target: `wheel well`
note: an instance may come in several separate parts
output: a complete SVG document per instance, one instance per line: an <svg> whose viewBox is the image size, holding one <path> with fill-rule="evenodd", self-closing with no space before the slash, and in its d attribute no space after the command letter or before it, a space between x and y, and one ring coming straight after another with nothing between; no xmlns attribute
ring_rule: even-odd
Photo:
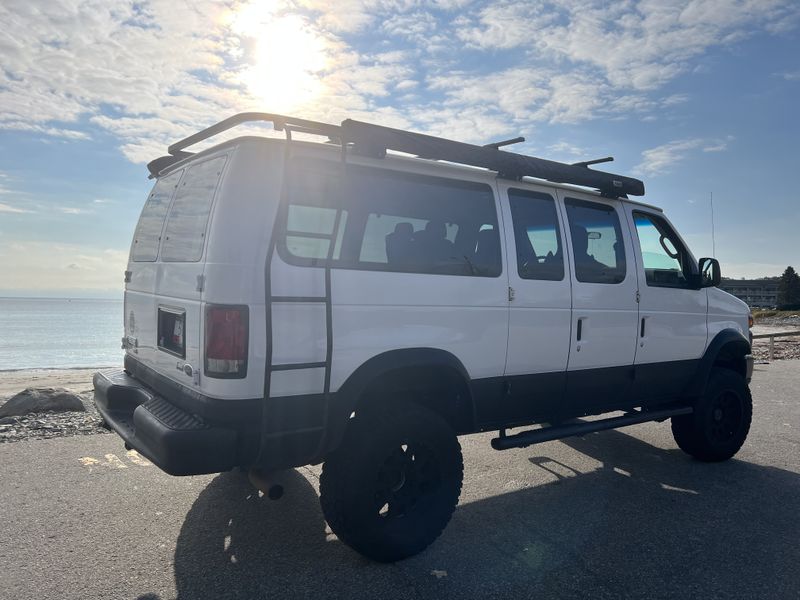
<svg viewBox="0 0 800 600"><path fill-rule="evenodd" d="M713 363L713 367L724 368L735 371L744 377L746 376L746 363L745 356L749 352L738 343L728 343L721 348Z"/></svg>
<svg viewBox="0 0 800 600"><path fill-rule="evenodd" d="M469 386L462 376L456 369L445 366L410 366L391 370L378 376L367 385L357 400L355 409L356 417L360 411L375 411L386 405L400 401L412 401L433 411L443 417L457 433L465 433L473 430L474 416Z"/></svg>

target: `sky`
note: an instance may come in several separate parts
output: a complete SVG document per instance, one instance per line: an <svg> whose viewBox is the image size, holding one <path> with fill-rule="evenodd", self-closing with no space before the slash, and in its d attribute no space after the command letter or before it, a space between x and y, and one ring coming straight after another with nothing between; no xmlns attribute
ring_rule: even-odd
<svg viewBox="0 0 800 600"><path fill-rule="evenodd" d="M256 110L336 123L348 117L480 144L522 135L528 140L512 150L569 163L612 155L616 161L600 168L644 179L645 201L663 207L697 257L717 255L725 277L777 276L790 264L800 269L800 199L792 175L800 172L800 4L795 0L505 0L494 2L459 0L281 0L257 2L74 0L2 0L0 16L0 295L33 296L120 297L132 231L150 187L145 163L166 153L168 144L239 111ZM712 246L711 195L716 239Z"/></svg>

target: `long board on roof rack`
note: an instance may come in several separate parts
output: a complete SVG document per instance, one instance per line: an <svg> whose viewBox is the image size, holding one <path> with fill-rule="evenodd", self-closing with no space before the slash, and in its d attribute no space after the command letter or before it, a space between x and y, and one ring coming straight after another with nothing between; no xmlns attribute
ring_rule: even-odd
<svg viewBox="0 0 800 600"><path fill-rule="evenodd" d="M501 176L516 179L528 176L559 183L565 183L594 188L606 196L621 197L628 195L644 196L644 183L638 179L589 169L587 165L562 163L505 151L493 147L480 146L422 134L380 126L348 119L341 123L342 140L353 145L356 153L376 157L383 157L388 149L413 154L422 158L440 160L490 169L498 172Z"/></svg>

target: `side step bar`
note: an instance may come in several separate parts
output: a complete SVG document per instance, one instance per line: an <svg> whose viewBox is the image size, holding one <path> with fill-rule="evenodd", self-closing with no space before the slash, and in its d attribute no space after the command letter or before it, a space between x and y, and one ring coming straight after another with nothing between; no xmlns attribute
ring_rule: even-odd
<svg viewBox="0 0 800 600"><path fill-rule="evenodd" d="M684 415L693 413L692 407L684 406L675 408L647 411L637 411L622 416L588 422L571 423L563 425L552 426L526 431L510 436L505 435L504 430L500 430L500 436L491 440L492 447L496 450L504 450L512 448L523 448L538 443L575 436L579 436L594 432L618 428L651 421L661 421L674 416Z"/></svg>

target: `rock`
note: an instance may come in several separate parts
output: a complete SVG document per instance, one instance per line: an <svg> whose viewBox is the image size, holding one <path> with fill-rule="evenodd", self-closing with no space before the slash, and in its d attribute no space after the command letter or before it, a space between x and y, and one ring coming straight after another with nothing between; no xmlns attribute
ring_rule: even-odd
<svg viewBox="0 0 800 600"><path fill-rule="evenodd" d="M31 413L47 412L84 411L86 410L81 398L77 395L63 388L28 388L9 399L4 405L0 406L0 418Z"/></svg>
<svg viewBox="0 0 800 600"><path fill-rule="evenodd" d="M5 425L15 424L18 420L17 417L10 416L12 417L6 417L0 418L0 426Z"/></svg>

